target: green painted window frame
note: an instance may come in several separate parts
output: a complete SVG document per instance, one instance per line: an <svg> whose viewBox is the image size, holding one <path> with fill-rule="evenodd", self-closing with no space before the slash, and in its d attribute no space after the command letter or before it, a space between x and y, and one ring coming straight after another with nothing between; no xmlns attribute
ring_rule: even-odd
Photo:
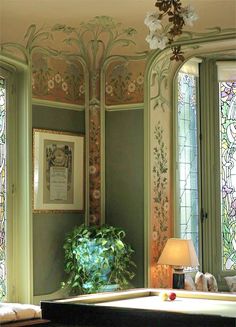
<svg viewBox="0 0 236 327"><path fill-rule="evenodd" d="M197 115L196 120L197 118L197 133L198 131L197 139L198 145L197 143L198 153L198 159L200 158L200 136L199 138L200 118L199 109L200 103L199 96L200 98L199 89L199 64L203 61L198 58L192 58L179 69L176 74L174 92L174 97L176 104L174 112L174 135L175 135L174 139L175 141L174 146L175 170L174 174L175 180L175 192L174 196L175 200L174 215L175 219L174 220L174 234L176 237L180 237L180 219L179 214L180 210L179 201L179 182L178 177L179 173L178 160L178 116L177 112L178 104L177 106L178 100L178 73L183 73L187 74L194 75L196 79L196 95ZM198 240L199 246L197 250L199 261L202 266L202 232L200 222L198 225L199 238ZM200 188L201 182L200 178L201 172L201 163L199 159L198 162L198 167L199 175L198 173L199 199L198 207L199 215L200 218L201 205L202 207L201 200L201 186ZM189 267L188 272L193 272L197 270L195 268L191 269Z"/></svg>
<svg viewBox="0 0 236 327"><path fill-rule="evenodd" d="M199 139L200 150L199 159L200 174L199 187L200 194L199 203L199 230L200 254L199 258L200 264L199 270L205 272L210 272L216 276L220 290L228 290L224 280L225 276L235 275L236 271L226 272L222 271L221 266L221 210L220 206L221 200L220 188L216 186L220 184L220 164L219 131L219 113L214 109L219 108L219 85L217 75L217 59L211 59L210 57L204 59L199 66ZM175 236L179 236L178 200L178 182L176 178L175 211ZM175 131L175 135L177 135L177 114L175 109L174 117ZM175 142L174 151L178 151L178 146ZM207 218L202 217L202 212L207 214ZM177 77L175 83L175 90L177 90ZM175 100L177 104L177 98L175 95ZM177 157L177 153L174 155Z"/></svg>
<svg viewBox="0 0 236 327"><path fill-rule="evenodd" d="M15 82L15 73L14 68L1 63L0 68L1 77L2 75L6 81L6 164L7 168L6 197L6 265L7 277L6 281L6 285L7 291L5 300L9 301L13 297L14 289L14 275L13 271L14 261L14 247L13 243L14 237L13 238L14 223L13 216L15 208L14 190L16 183L16 165L15 167L16 159L16 104L15 91L16 87Z"/></svg>
<svg viewBox="0 0 236 327"><path fill-rule="evenodd" d="M220 290L227 290L224 277L235 275L236 271L222 271L221 262L222 262L221 231L221 191L219 186L220 184L220 148L219 111L215 109L219 107L219 84L217 74L217 59L207 59L201 64L200 71L201 81L200 79L201 107L202 143L202 153L205 154L202 174L202 188L204 192L202 196L203 202L202 206L204 210L208 214L208 218L203 221L203 243L206 249L203 262L203 270L212 272L216 276Z"/></svg>
<svg viewBox="0 0 236 327"><path fill-rule="evenodd" d="M0 68L5 71L8 80L9 88L7 101L9 106L7 139L9 137L9 158L8 163L9 167L8 180L8 191L7 195L8 207L7 238L7 269L8 273L7 280L7 302L13 302L32 303L33 295L32 287L33 283L32 246L32 201L31 197L32 177L32 118L31 95L31 71L28 64L22 62L0 54Z"/></svg>
<svg viewBox="0 0 236 327"><path fill-rule="evenodd" d="M177 132L178 138L177 142L176 165L177 165L176 170L177 174L176 178L176 182L178 186L178 198L182 200L177 202L177 208L178 224L176 227L177 234L182 237L187 238L191 236L182 236L182 230L181 226L182 224L189 227L191 225L191 230L185 231L185 234L196 233L197 237L199 235L198 224L197 225L197 231L192 231L195 225L196 216L193 219L192 212L193 206L191 206L191 215L188 211L190 215L192 223L182 221L182 210L187 208L188 209L190 208L187 204L185 197L187 193L187 195L192 197L193 187L189 188L186 184L188 184L186 179L181 178L181 173L183 173L183 170L181 170L181 166L184 165L184 173L186 173L186 160L190 165L190 158L185 159L186 152L186 148L191 147L190 153L193 149L193 146L196 146L197 150L196 156L199 157L198 149L199 149L198 135L197 135L199 127L198 116L198 102L198 85L199 83L198 76L192 73L185 72L179 71L178 76L178 81L179 83L179 78L182 79L188 76L194 83L196 110L196 114L194 122L196 122L196 135L190 134L188 139L185 134L180 135L182 130L179 126L177 128ZM199 174L199 163L197 163L196 177L197 178L193 180L197 182L197 197L199 197L199 182L198 178ZM177 125L184 121L184 126L187 118L189 124L192 119L185 116L180 121L179 116L179 105L178 110ZM199 252L199 241L192 239L195 247L196 252ZM184 153L184 157L185 163L181 162L182 157L179 157L180 153L179 151L181 148ZM181 106L184 113L191 115L190 110L185 111L186 104ZM191 169L188 176L188 182L192 182L191 174L194 172ZM190 143L189 138L196 137L196 143ZM183 189L181 186L181 181L185 180L185 187ZM197 205L196 210L196 215L199 215L199 209ZM190 216L184 212L184 217ZM185 195L182 199L181 192ZM184 136L184 144L181 140ZM184 202L184 206L181 205L182 201ZM198 245L196 248L196 242ZM190 129L187 130L190 132ZM198 203L199 206L199 200Z"/></svg>

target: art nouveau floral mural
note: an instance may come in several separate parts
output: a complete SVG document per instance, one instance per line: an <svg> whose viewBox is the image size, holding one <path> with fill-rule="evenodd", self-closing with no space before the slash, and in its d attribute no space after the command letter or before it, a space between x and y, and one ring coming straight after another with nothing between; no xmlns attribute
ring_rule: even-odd
<svg viewBox="0 0 236 327"><path fill-rule="evenodd" d="M170 148L171 136L170 132L171 114L168 98L169 93L167 76L170 69L170 60L165 57L161 57L155 64L152 70L152 79L153 83L150 90L151 107L150 108L150 131L151 140L150 149L151 191L151 197L150 201L151 209L150 234L151 238L150 251L150 264L151 268L150 277L150 287L170 287L170 271L169 267L157 265L158 260L161 253L167 240L171 235L172 229L170 215L170 167Z"/></svg>
<svg viewBox="0 0 236 327"><path fill-rule="evenodd" d="M0 301L5 301L6 291L7 286L6 283L7 276L6 267L6 237L5 239L6 231L6 198L7 182L6 159L7 154L6 139L6 80L0 76L0 162L1 160L0 169Z"/></svg>
<svg viewBox="0 0 236 327"><path fill-rule="evenodd" d="M168 143L164 138L164 131L159 120L154 126L153 152L152 175L152 226L152 244L151 253L152 285L155 287L169 287L168 283L169 271L164 267L158 266L157 262L164 246L170 234L170 229L168 216L169 212L168 180L169 167L167 151L168 153Z"/></svg>
<svg viewBox="0 0 236 327"><path fill-rule="evenodd" d="M58 24L52 27L50 33L64 33L66 42L68 46L72 45L76 47L76 51L78 63L76 72L75 61L63 61L56 51L41 54L35 53L33 57L33 92L34 96L42 99L55 100L64 102L69 101L80 104L84 101L84 77L79 61L83 61L88 69L89 77L89 170L90 206L90 224L99 224L101 220L101 115L100 88L101 68L115 47L123 42L127 45L135 43L131 39L136 30L130 28L124 29L112 19L108 17L97 17L88 22L81 24L79 28ZM152 124L150 132L153 136L151 147L152 192L151 233L150 245L151 249L150 257L151 269L151 275L150 286L168 286L169 270L156 265L157 261L166 240L170 236L169 179L169 144L170 140L169 129L170 112L167 108L167 102L165 93L167 89L168 60L162 58L155 66L153 71L152 96L152 105L151 118ZM146 62L144 58L133 60L123 59L119 61L116 55L116 60L108 65L105 76L105 86L104 93L106 106L126 104L142 103L144 98L144 75ZM34 40L34 44L27 43L28 52L31 53L37 39L29 36L32 34L41 35L42 31L30 27L31 34L27 33L30 38ZM68 93L71 86L76 92ZM72 81L73 85L67 85ZM102 38L107 39L105 43Z"/></svg>
<svg viewBox="0 0 236 327"><path fill-rule="evenodd" d="M61 58L49 56L42 53L33 52L32 61L32 93L34 98L44 100L55 101L79 105L84 105L85 99L85 89L83 68L78 60L68 60Z"/></svg>
<svg viewBox="0 0 236 327"><path fill-rule="evenodd" d="M108 67L106 74L106 84L105 88L106 98L106 105L116 105L127 104L142 103L144 100L144 76L146 60L132 61L131 60L127 62L112 62Z"/></svg>
<svg viewBox="0 0 236 327"><path fill-rule="evenodd" d="M98 16L86 22L81 23L78 28L61 24L57 24L50 28L39 28L35 25L31 25L25 33L25 45L8 43L1 46L7 50L15 48L27 61L32 62L32 92L35 99L61 102L67 104L84 105L87 87L89 100L88 107L84 110L89 110L89 195L89 220L91 224L101 224L101 101L100 97L101 87L100 82L102 68L108 58L115 53L116 47L136 45L132 39L136 32L135 28L129 27L125 28L110 17L104 16ZM113 64L114 71L110 73L104 91L104 96L107 95L107 104L122 104L143 102L143 94L145 59L145 54L136 58L140 57L142 61L137 72L135 66L135 60L129 63L129 59L122 55L122 61L126 61L126 65L120 65L116 70ZM59 33L62 41L62 49L58 48L58 44L53 42ZM89 84L86 86L84 67L87 71ZM124 80L120 86L119 79Z"/></svg>
<svg viewBox="0 0 236 327"><path fill-rule="evenodd" d="M89 220L90 224L101 224L101 171L101 110L100 87L101 70L107 58L111 55L113 51L118 45L128 46L135 43L131 38L137 31L131 27L124 28L110 17L104 16L98 16L85 23L81 23L79 28L58 24L51 29L55 32L64 32L67 36L64 41L68 44L75 46L78 54L85 63L89 73L89 159L89 171L90 175L89 184L90 193ZM109 91L108 84L105 92Z"/></svg>

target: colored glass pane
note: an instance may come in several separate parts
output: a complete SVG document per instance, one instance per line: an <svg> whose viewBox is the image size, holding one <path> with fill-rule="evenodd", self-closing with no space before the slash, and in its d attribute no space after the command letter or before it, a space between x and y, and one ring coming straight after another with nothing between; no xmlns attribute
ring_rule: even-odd
<svg viewBox="0 0 236 327"><path fill-rule="evenodd" d="M236 81L219 83L220 93L220 138L221 160L221 205L222 239L223 244L222 255L222 267L224 271L236 270Z"/></svg>
<svg viewBox="0 0 236 327"><path fill-rule="evenodd" d="M197 252L198 250L198 202L199 198L198 179L198 153L197 130L197 98L196 100L197 84L196 77L190 74L180 73L178 75L178 154L178 168L179 198L180 237L186 239L192 239Z"/></svg>
<svg viewBox="0 0 236 327"><path fill-rule="evenodd" d="M6 85L5 80L0 76L0 301L4 299L6 295L6 253L5 249L6 245L5 240L6 217L5 213L6 203L6 163L6 127L5 129L6 123Z"/></svg>

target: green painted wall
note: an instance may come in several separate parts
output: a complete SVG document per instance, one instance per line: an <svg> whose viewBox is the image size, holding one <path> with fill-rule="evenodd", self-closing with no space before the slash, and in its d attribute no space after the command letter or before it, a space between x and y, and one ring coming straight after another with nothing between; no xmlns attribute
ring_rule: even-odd
<svg viewBox="0 0 236 327"><path fill-rule="evenodd" d="M105 151L106 155L105 161L106 167L106 223L110 225L121 227L126 231L126 239L132 246L135 251L134 260L137 265L136 276L132 283L134 287L140 287L144 286L144 204L144 154L143 145L144 141L143 137L144 133L143 128L143 110L125 110L121 111L106 112L106 147Z"/></svg>
<svg viewBox="0 0 236 327"><path fill-rule="evenodd" d="M82 214L71 213L55 214L42 214L33 214L33 249L34 295L48 294L58 290L65 277L63 264L64 262L64 257L63 244L66 233L71 231L75 225L78 225L84 222L84 215ZM57 130L73 132L84 133L85 129L84 116L84 112L65 109L50 108L42 106L33 105L32 124L34 128L54 129Z"/></svg>
<svg viewBox="0 0 236 327"><path fill-rule="evenodd" d="M52 129L64 131L83 133L85 133L85 116L84 111L78 111L66 109L60 109L47 107L45 106L33 105L32 124L33 128L39 128Z"/></svg>

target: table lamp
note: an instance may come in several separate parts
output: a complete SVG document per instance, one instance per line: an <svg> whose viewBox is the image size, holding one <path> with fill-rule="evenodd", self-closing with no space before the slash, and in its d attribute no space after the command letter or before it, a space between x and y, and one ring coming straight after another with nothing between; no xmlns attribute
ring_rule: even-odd
<svg viewBox="0 0 236 327"><path fill-rule="evenodd" d="M173 289L184 289L184 270L183 272L184 267L195 267L199 265L198 259L196 254L192 240L188 240L176 238L169 238L158 261L158 264L163 265L168 265L172 266L174 270L173 275Z"/></svg>

